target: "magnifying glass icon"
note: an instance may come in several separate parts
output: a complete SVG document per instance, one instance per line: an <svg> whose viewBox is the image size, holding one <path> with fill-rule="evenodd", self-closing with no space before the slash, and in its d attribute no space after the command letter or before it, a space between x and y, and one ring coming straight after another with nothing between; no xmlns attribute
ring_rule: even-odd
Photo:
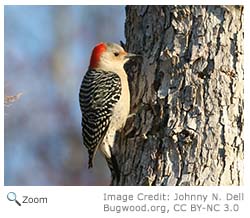
<svg viewBox="0 0 250 218"><path fill-rule="evenodd" d="M20 201L19 203L16 199L16 194L13 192L9 192L7 195L7 199L10 201L14 201L20 206L21 206Z"/></svg>

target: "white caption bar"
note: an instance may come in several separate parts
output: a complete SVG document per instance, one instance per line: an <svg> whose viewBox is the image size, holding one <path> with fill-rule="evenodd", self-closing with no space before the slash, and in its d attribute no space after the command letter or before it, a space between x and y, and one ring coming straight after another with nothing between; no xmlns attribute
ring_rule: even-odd
<svg viewBox="0 0 250 218"><path fill-rule="evenodd" d="M244 187L107 187L16 187L7 186L0 192L0 197L1 213L8 214L8 211L11 211L11 217L42 217L51 217L52 214L56 214L61 217L67 217L72 216L72 211L82 217L101 215L105 217L134 217L181 217L188 215L195 217L222 217L226 216L228 217L243 216L247 213L246 199L248 195Z"/></svg>

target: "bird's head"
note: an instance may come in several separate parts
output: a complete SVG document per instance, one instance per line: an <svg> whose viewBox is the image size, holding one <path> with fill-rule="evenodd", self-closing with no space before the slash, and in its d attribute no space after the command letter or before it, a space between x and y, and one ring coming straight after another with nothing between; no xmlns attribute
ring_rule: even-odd
<svg viewBox="0 0 250 218"><path fill-rule="evenodd" d="M125 51L120 45L113 43L106 43L102 42L98 44L97 44L93 50L91 56L89 68L92 69L97 69L97 68L108 71L115 71L123 68L124 64L131 58L136 57L139 55L132 54Z"/></svg>

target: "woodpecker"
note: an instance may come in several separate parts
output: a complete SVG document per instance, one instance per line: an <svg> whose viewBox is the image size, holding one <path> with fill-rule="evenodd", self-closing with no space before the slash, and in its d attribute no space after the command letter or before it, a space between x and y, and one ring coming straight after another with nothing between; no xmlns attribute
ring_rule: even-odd
<svg viewBox="0 0 250 218"><path fill-rule="evenodd" d="M93 168L93 162L97 149L99 148L103 154L107 162L113 176L117 178L120 176L120 171L116 159L112 153L112 149L115 139L116 131L122 129L129 114L130 106L130 95L127 77L127 75L124 69L124 64L131 58L138 56L127 52L120 46L114 43L107 43L101 42L94 47L90 60L89 68L84 77L80 89L79 98L82 115L82 133L83 143L88 150L89 158L88 167Z"/></svg>

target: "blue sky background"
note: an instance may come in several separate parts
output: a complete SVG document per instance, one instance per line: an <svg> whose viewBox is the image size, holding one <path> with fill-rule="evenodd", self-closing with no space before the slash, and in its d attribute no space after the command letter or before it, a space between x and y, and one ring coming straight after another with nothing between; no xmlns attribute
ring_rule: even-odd
<svg viewBox="0 0 250 218"><path fill-rule="evenodd" d="M5 26L4 33L5 95L14 95L18 93L24 93L19 100L5 107L5 185L108 185L110 174L103 157L99 153L95 159L94 169L88 170L87 165L88 159L87 150L82 146L81 131L81 117L78 100L78 93L82 78L88 66L90 53L95 44L101 41L110 41L119 43L120 40L124 41L125 6L5 6L4 21Z"/></svg>

